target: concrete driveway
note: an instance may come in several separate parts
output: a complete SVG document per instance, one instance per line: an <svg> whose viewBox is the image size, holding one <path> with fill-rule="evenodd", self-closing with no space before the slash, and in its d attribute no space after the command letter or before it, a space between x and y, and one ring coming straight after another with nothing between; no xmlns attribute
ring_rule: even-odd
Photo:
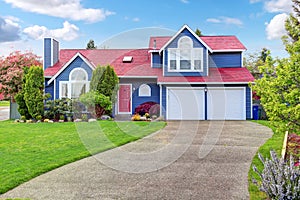
<svg viewBox="0 0 300 200"><path fill-rule="evenodd" d="M10 198L17 197L37 199L165 199L250 199L247 187L247 176L251 161L257 150L272 134L271 130L258 124L247 121L188 121L178 122L170 121L166 128L139 141L122 146L64 166L40 176L4 194L0 198Z"/></svg>

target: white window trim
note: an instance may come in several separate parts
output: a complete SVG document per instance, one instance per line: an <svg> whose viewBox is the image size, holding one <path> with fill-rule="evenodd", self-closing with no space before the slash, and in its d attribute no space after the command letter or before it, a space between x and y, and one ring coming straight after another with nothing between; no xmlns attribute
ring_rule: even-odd
<svg viewBox="0 0 300 200"><path fill-rule="evenodd" d="M69 81L59 81L59 96L60 100L62 98L70 98L71 100L72 96L72 84L75 83L85 83L86 85L86 92L88 92L89 91L90 81L88 81L88 74L85 69L80 68L76 68L72 70L69 75ZM87 79L86 81L77 81L71 80L71 78L72 74L76 71L77 71L79 70L83 73L84 73ZM63 84L67 84L68 92L67 97L62 97L61 93L62 91L62 86Z"/></svg>
<svg viewBox="0 0 300 200"><path fill-rule="evenodd" d="M178 48L168 48L168 72L203 72L203 67L204 69L203 62L203 48L195 48L193 47L193 43L191 38L187 36L184 36L178 40L177 44ZM191 60L191 69L180 69L180 50L190 50ZM195 55L196 52L201 52L201 55L199 56L201 59L201 64L200 69L195 69L194 62L196 60L194 55ZM170 54L171 55L170 51L175 51L176 61L176 69L171 69L171 58ZM182 39L186 39L187 37L190 41L190 48L180 48L180 43Z"/></svg>
<svg viewBox="0 0 300 200"><path fill-rule="evenodd" d="M147 84L143 84L139 86L139 88L138 93L139 97L151 97L151 87Z"/></svg>

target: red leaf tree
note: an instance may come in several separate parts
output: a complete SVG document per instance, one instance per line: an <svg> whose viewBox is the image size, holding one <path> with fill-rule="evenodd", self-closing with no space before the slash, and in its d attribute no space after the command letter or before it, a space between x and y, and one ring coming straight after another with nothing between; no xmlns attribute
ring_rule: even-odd
<svg viewBox="0 0 300 200"><path fill-rule="evenodd" d="M24 72L24 67L37 66L42 66L42 64L40 60L40 57L30 52L21 53L20 51L14 51L16 52L12 52L9 56L5 57L0 57L0 93L1 93L6 97L10 97L14 100L14 96L22 89L22 79Z"/></svg>

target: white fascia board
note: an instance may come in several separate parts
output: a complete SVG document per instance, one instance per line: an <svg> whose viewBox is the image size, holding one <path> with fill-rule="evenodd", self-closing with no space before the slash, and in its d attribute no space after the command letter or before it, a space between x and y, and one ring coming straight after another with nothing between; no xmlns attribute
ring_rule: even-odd
<svg viewBox="0 0 300 200"><path fill-rule="evenodd" d="M77 57L80 57L93 71L95 68L95 66L91 63L78 52L62 67L48 82L48 86L54 79L55 81L56 77L62 73Z"/></svg>
<svg viewBox="0 0 300 200"><path fill-rule="evenodd" d="M200 42L211 52L212 52L212 49L197 35L195 33L188 25L184 25L169 41L159 50L159 54L160 53L175 39L185 28Z"/></svg>
<svg viewBox="0 0 300 200"><path fill-rule="evenodd" d="M224 52L243 52L247 50L245 49L220 49L216 50L212 50L211 52L213 53Z"/></svg>
<svg viewBox="0 0 300 200"><path fill-rule="evenodd" d="M248 84L253 82L159 82L156 84L169 85L167 84L177 85L190 84L188 85L192 84L213 85L224 85L233 84L231 85L238 84Z"/></svg>
<svg viewBox="0 0 300 200"><path fill-rule="evenodd" d="M120 78L159 78L156 76L117 76Z"/></svg>

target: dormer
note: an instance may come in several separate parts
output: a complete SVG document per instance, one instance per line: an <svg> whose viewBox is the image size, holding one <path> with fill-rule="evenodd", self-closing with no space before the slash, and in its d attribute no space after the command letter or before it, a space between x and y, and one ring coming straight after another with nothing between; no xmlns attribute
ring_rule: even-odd
<svg viewBox="0 0 300 200"><path fill-rule="evenodd" d="M162 61L164 70L164 76L208 76L208 61L207 57L209 48L186 24L181 29L160 48L159 53L163 57Z"/></svg>

